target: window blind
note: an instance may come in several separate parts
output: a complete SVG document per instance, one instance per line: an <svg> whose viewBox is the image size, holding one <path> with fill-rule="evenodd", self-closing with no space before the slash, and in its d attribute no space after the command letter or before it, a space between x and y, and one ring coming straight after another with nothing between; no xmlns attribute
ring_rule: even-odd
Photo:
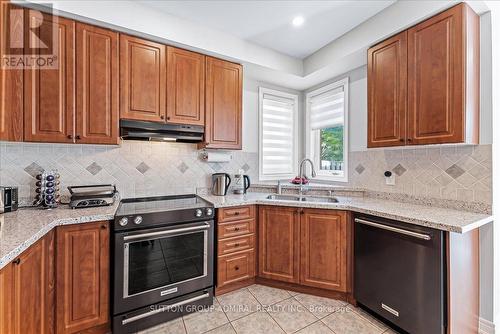
<svg viewBox="0 0 500 334"><path fill-rule="evenodd" d="M310 126L312 130L325 129L345 124L344 123L344 87L339 87L334 89L333 89L314 96L310 100Z"/></svg>
<svg viewBox="0 0 500 334"><path fill-rule="evenodd" d="M261 136L261 171L263 175L276 175L291 174L294 172L295 150L295 122L296 104L295 99L264 93L262 97Z"/></svg>

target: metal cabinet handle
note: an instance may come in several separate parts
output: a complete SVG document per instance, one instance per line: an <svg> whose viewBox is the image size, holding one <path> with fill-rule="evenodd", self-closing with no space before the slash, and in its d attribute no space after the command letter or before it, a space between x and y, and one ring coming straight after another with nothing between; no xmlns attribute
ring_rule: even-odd
<svg viewBox="0 0 500 334"><path fill-rule="evenodd" d="M429 235L415 232L387 225L385 225L362 219L358 218L355 218L355 222L362 224L367 225L378 228L401 234L414 237L420 239L429 241L432 238Z"/></svg>
<svg viewBox="0 0 500 334"><path fill-rule="evenodd" d="M146 237L152 237L167 236L173 234L181 233L186 232L191 232L196 231L205 230L209 229L210 225L205 223L203 226L198 226L182 228L175 229L164 231L155 232L139 234L137 235L133 235L125 236L123 237L124 241L140 239Z"/></svg>
<svg viewBox="0 0 500 334"><path fill-rule="evenodd" d="M238 231L241 229L239 227L235 227L234 230L234 231Z"/></svg>
<svg viewBox="0 0 500 334"><path fill-rule="evenodd" d="M205 294L188 299L183 301L162 307L160 307L146 313L140 314L136 316L122 320L122 325L124 325L145 318L152 316L161 312L168 311L193 302L206 298L210 296L209 293L205 293Z"/></svg>
<svg viewBox="0 0 500 334"><path fill-rule="evenodd" d="M21 261L20 258L17 258L17 259L13 261L13 264L19 265Z"/></svg>

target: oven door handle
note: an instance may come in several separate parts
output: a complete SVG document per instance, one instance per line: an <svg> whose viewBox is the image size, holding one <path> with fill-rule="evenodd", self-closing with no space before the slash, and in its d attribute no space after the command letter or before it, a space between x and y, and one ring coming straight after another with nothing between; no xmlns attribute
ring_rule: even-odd
<svg viewBox="0 0 500 334"><path fill-rule="evenodd" d="M161 231L145 233L134 235L123 236L124 241L136 240L139 239L153 237L158 237L165 236L187 232L192 232L197 231L206 230L210 228L210 226L208 223L204 223L204 225L200 226L187 227L183 228L173 229L165 231Z"/></svg>
<svg viewBox="0 0 500 334"><path fill-rule="evenodd" d="M154 310L141 314L122 320L122 325L125 325L129 323L134 322L141 319L152 316L156 314L183 306L190 303L195 302L202 299L210 297L209 293L205 293L205 294L198 296L169 305L168 305L164 307L160 307Z"/></svg>

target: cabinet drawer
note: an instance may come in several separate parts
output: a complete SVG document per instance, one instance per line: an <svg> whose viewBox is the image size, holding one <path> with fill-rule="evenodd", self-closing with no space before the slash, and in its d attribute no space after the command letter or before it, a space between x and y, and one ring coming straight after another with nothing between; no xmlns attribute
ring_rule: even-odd
<svg viewBox="0 0 500 334"><path fill-rule="evenodd" d="M249 220L244 220L228 223L218 224L217 229L218 227L218 240L225 238L239 236L254 233L255 229L255 219L247 219Z"/></svg>
<svg viewBox="0 0 500 334"><path fill-rule="evenodd" d="M255 218L255 206L251 205L249 206L240 206L236 207L224 208L219 209L218 214L218 222L221 223L231 221Z"/></svg>
<svg viewBox="0 0 500 334"><path fill-rule="evenodd" d="M218 257L218 282L217 286L220 287L230 283L251 278L255 276L255 253L253 249L228 255Z"/></svg>
<svg viewBox="0 0 500 334"><path fill-rule="evenodd" d="M248 235L241 237L236 237L227 239L219 240L218 245L218 255L223 255L232 253L252 248L254 247L255 238L253 234L252 235Z"/></svg>

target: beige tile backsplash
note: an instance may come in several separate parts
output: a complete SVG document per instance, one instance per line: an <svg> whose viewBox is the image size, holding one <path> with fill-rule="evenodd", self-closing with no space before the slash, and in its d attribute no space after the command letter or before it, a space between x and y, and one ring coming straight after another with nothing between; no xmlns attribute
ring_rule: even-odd
<svg viewBox="0 0 500 334"><path fill-rule="evenodd" d="M478 202L491 204L492 170L491 145L466 146L454 145L444 145L414 148L376 149L360 152L350 152L349 183L352 186L360 187L375 191L402 193L419 197L427 197ZM395 173L396 186L389 186L385 184L384 171L389 170Z"/></svg>
<svg viewBox="0 0 500 334"><path fill-rule="evenodd" d="M26 200L33 198L35 180L33 176L41 169L58 169L61 175L61 191L63 195L67 194L66 186L102 183L115 183L123 197L127 197L196 192L197 189L210 187L210 174L218 172L236 173L240 168L244 169L254 182L258 180L258 153L232 151L233 159L228 163L207 163L199 159L200 152L194 144L125 141L119 146L19 143L0 142L0 185L15 185L20 187L20 197ZM375 149L350 153L349 168L349 186L384 192L401 193L414 196L491 203L491 145L468 146L446 145L414 148ZM383 174L387 169L396 174L396 186L386 186Z"/></svg>
<svg viewBox="0 0 500 334"><path fill-rule="evenodd" d="M258 153L232 152L233 159L228 163L207 163L199 159L200 151L192 144L155 142L123 141L120 146L49 144L21 143L12 143L0 142L0 185L15 185L20 187L20 197L26 201L34 197L35 181L34 177L40 169L57 169L61 176L61 195L68 195L67 186L104 183L114 183L123 197L149 196L196 192L197 188L206 188L210 186L210 174L218 172L236 173L241 167L255 181L258 176Z"/></svg>

